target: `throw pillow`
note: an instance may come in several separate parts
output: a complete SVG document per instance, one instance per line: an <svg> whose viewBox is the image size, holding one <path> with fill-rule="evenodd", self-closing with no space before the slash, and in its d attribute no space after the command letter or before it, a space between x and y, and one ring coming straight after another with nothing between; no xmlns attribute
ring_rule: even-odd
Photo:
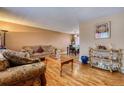
<svg viewBox="0 0 124 93"><path fill-rule="evenodd" d="M42 47L45 52L49 52L49 47L50 49L51 45L46 45L42 46Z"/></svg>
<svg viewBox="0 0 124 93"><path fill-rule="evenodd" d="M39 47L36 52L38 53L42 53L44 50L43 51L42 47Z"/></svg>
<svg viewBox="0 0 124 93"><path fill-rule="evenodd" d="M36 51L41 47L38 45L36 46L32 46L33 52L34 53L38 52Z"/></svg>

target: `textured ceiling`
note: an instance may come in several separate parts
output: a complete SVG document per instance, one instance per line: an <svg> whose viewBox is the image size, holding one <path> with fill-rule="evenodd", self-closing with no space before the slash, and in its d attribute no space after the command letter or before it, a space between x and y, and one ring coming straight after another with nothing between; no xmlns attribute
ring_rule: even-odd
<svg viewBox="0 0 124 93"><path fill-rule="evenodd" d="M83 8L69 7L50 7L35 7L37 8L31 7L22 7L24 8L18 7L6 7L4 8L0 8L0 16L1 20L6 21L12 22L20 24L28 25L31 26L38 27L51 30L58 31L62 32L69 33L79 32L79 23L85 21L101 17L109 16L115 14L119 13L124 12L124 8L103 8L105 7L97 8L91 8L93 7L88 8L82 7Z"/></svg>

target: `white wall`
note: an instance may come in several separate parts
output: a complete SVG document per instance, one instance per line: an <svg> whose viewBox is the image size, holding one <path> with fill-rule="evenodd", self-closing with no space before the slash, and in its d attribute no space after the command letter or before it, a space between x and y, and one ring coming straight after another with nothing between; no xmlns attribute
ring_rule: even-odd
<svg viewBox="0 0 124 93"><path fill-rule="evenodd" d="M50 30L43 29L29 26L17 24L8 22L0 21L0 27L3 29L9 31L6 34L6 47L10 49L16 50L20 50L23 46L40 45L52 45L57 48L59 48L65 50L66 50L68 45L70 44L71 34L61 33L62 32L57 32Z"/></svg>
<svg viewBox="0 0 124 93"><path fill-rule="evenodd" d="M95 45L95 43L102 43L106 45L110 45L108 44L112 43L113 47L118 48L124 49L124 13L120 13L122 14L119 14L107 17L100 18L93 20L81 23L80 26L80 56L83 55L88 55L89 47L94 47ZM107 21L111 21L111 38L107 39L95 39L95 25L99 23L105 22L109 22Z"/></svg>

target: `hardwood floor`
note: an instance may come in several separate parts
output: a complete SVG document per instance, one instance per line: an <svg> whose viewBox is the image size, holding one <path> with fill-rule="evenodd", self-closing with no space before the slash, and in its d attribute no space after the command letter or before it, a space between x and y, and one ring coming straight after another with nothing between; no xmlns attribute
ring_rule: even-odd
<svg viewBox="0 0 124 93"><path fill-rule="evenodd" d="M62 78L59 74L60 73L59 71L59 67L56 63L52 62L48 62L47 64L46 75L47 82L47 86L99 86L97 85L101 86L108 85L112 86L115 85L119 86L120 85L124 85L124 74L118 73L120 72L115 72L111 73L108 71L103 70L96 68L92 68L88 65L84 65L78 62L75 62L74 65L74 69L72 73L71 70L70 65L72 64L68 64L64 66L63 67L63 74Z"/></svg>

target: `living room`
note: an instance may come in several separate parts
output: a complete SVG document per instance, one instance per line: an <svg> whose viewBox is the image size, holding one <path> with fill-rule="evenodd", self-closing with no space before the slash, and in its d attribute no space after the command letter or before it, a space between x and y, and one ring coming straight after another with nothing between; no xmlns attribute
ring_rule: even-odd
<svg viewBox="0 0 124 93"><path fill-rule="evenodd" d="M25 8L15 7L17 8L11 7L5 8L0 8L0 14L1 44L1 55L5 59L0 58L2 63L1 67L0 76L0 85L13 85L24 86L34 85L57 86L82 86L109 85L113 86L118 85L124 85L124 69L123 51L124 43L123 45L124 13L124 8L120 8L106 7L107 8L100 7L96 8L88 7L79 8L75 7L71 8L56 8L58 7L51 8L47 8L39 7L35 8L29 7ZM97 58L98 63L93 63L95 58ZM115 81L116 78L119 81ZM81 12L79 11L84 10Z"/></svg>

